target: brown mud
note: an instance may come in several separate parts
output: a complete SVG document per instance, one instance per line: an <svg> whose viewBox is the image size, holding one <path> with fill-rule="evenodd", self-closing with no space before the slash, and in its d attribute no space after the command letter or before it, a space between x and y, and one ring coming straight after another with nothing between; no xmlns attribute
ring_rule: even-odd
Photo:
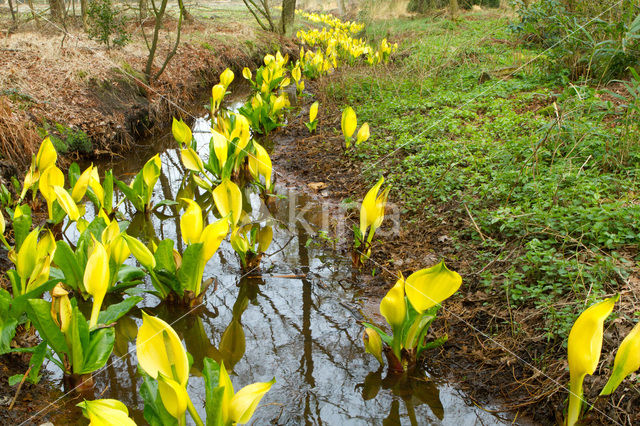
<svg viewBox="0 0 640 426"><path fill-rule="evenodd" d="M463 287L445 304L432 328L433 335L449 334L448 343L428 354L425 363L427 368L449 378L466 394L482 405L498 399L504 402L502 408L517 419L526 418L541 424L562 424L569 378L566 351L561 342L550 342L539 328L544 313L532 307L512 308L501 292L488 290L480 284L480 272L507 267L509 257L499 260L500 252L488 265L478 265L476 254L481 248L472 241L464 241L456 247L448 235L465 226L475 230L473 220L461 205L449 205L437 212L437 216L402 213L401 218L401 231L395 235L375 238L372 257L360 275L363 293L368 299L365 314L378 315L378 303L396 280L397 273L402 272L404 276L445 259L449 267L463 275ZM308 119L308 108L315 99L308 98L302 102L300 113L274 135L276 142L272 157L274 167L283 171L322 199L335 204L347 199L361 200L373 183L365 179L362 172L366 165L346 154L340 127L341 109L323 95L322 82L335 77L329 76L307 85L309 91L316 94L321 106L318 116L319 123L315 134L310 134L304 124ZM639 424L640 414L636 408L640 402L640 396L631 389L620 389L611 400L599 401L583 420L584 424ZM605 332L602 356L603 365L612 365L616 346L630 330L618 319ZM585 379L585 395L589 401L596 401L597 390L603 388L608 374L602 371ZM621 285L621 293L633 294L638 285L633 280ZM632 315L636 310L635 301L629 300L621 310ZM502 249L515 254L521 247L515 243ZM354 210L348 220L355 224L360 220ZM392 163L403 153L399 153L385 160ZM346 256L350 256L348 247L343 247Z"/></svg>

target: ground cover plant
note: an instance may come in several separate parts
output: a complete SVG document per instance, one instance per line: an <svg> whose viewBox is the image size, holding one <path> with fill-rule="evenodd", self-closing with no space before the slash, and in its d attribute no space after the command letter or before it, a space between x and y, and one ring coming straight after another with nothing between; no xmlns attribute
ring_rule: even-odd
<svg viewBox="0 0 640 426"><path fill-rule="evenodd" d="M380 21L366 27L366 35L374 41L384 36L399 43L399 59L380 69L357 69L321 80L320 102L337 114L348 105L376 131L349 156L371 185L382 170L411 223L409 234L418 235L428 250L449 252L474 280L468 291L477 293L493 323L479 326L483 333L504 338L503 343L546 374L559 377L567 372L554 359L565 350L567 336L575 318L587 305L615 292L628 293L621 317L635 319L631 300L636 269L637 244L640 233L637 193L638 146L625 143L624 115L633 101L633 90L616 97L617 83L601 88L596 81L568 83L564 70L550 73L545 49L518 42L518 35L508 26L519 18L484 13L456 22L438 19ZM539 349L518 350L513 339L540 343ZM495 303L503 305L506 317L499 311L485 306ZM548 393L538 399L534 396L524 401L550 401ZM388 260L378 256L378 268Z"/></svg>

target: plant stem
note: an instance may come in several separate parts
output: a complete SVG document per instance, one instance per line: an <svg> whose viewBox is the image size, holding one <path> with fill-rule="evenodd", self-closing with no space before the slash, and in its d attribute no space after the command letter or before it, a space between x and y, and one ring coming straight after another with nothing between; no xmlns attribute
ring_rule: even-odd
<svg viewBox="0 0 640 426"><path fill-rule="evenodd" d="M187 408L192 418L196 424L196 426L204 426L204 424L202 420L196 410L190 398L188 398L187 405L188 403Z"/></svg>

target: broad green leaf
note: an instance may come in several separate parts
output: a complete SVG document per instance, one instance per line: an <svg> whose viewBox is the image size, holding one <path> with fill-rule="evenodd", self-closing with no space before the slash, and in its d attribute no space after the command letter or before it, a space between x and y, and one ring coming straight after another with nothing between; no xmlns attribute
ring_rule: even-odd
<svg viewBox="0 0 640 426"><path fill-rule="evenodd" d="M224 392L224 388L219 387L220 373L220 367L218 363L210 358L206 357L203 360L203 373L205 384L205 397L206 399L205 408L207 416L206 423L207 426L218 426L223 425L222 412L222 403Z"/></svg>
<svg viewBox="0 0 640 426"><path fill-rule="evenodd" d="M195 282L198 278L195 274L200 269L200 261L203 248L203 243L198 243L189 245L183 254L182 265L178 271L177 275L183 289L195 291L193 286L199 284ZM201 275L198 279L202 279Z"/></svg>
<svg viewBox="0 0 640 426"><path fill-rule="evenodd" d="M41 299L30 299L26 306L26 311L29 318L43 340L47 342L48 346L57 354L60 359L63 359L64 354L69 354L69 350L64 336L57 325L53 320L51 316L51 303Z"/></svg>
<svg viewBox="0 0 640 426"><path fill-rule="evenodd" d="M76 305L73 309L72 319L67 331L69 339L71 340L71 356L72 372L76 374L82 374L83 369L84 355L85 350L88 350L89 338L89 333L86 320L83 315Z"/></svg>
<svg viewBox="0 0 640 426"><path fill-rule="evenodd" d="M83 271L77 261L76 256L68 244L64 241L57 241L53 261L64 274L65 279L65 283L75 290L82 289Z"/></svg>
<svg viewBox="0 0 640 426"><path fill-rule="evenodd" d="M144 206L143 201L139 193L138 193L132 188L127 185L123 182L115 178L115 182L119 189L138 211L144 211Z"/></svg>
<svg viewBox="0 0 640 426"><path fill-rule="evenodd" d="M134 296L126 299L119 303L109 305L107 309L100 312L98 319L98 324L103 325L107 325L111 324L115 322L124 315L130 310L138 303L144 299L139 296Z"/></svg>
<svg viewBox="0 0 640 426"><path fill-rule="evenodd" d="M113 350L115 339L115 330L111 327L109 328L103 328L92 331L90 334L89 344L84 352L85 356L83 362L83 368L80 374L90 373L103 367L108 360Z"/></svg>
<svg viewBox="0 0 640 426"><path fill-rule="evenodd" d="M156 261L156 267L167 271L175 275L176 270L176 266L173 254L174 241L171 239L166 239L161 241L158 245L154 254Z"/></svg>

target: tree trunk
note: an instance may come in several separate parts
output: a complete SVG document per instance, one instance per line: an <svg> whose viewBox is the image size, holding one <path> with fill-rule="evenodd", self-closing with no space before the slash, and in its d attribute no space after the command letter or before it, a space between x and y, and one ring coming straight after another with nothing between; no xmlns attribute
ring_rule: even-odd
<svg viewBox="0 0 640 426"><path fill-rule="evenodd" d="M49 0L51 20L55 22L62 22L64 17L64 5L63 0Z"/></svg>
<svg viewBox="0 0 640 426"><path fill-rule="evenodd" d="M295 10L296 0L282 0L282 10L279 28L281 34L286 35L290 35L293 30L295 15Z"/></svg>
<svg viewBox="0 0 640 426"><path fill-rule="evenodd" d="M189 22L193 21L193 17L192 16L187 10L184 4L185 3L181 1L179 4L182 14L184 20Z"/></svg>
<svg viewBox="0 0 640 426"><path fill-rule="evenodd" d="M12 0L8 0L8 4L12 17L13 22L15 23L16 21L16 15L15 11L13 7L13 4Z"/></svg>
<svg viewBox="0 0 640 426"><path fill-rule="evenodd" d="M87 0L80 0L81 12L83 28L86 32L87 28L87 17L88 9Z"/></svg>
<svg viewBox="0 0 640 426"><path fill-rule="evenodd" d="M457 18L459 10L458 1L456 0L451 0L449 1L450 9L451 19L455 20Z"/></svg>
<svg viewBox="0 0 640 426"><path fill-rule="evenodd" d="M339 14L341 15L345 15L346 12L345 7L345 0L338 0L338 6Z"/></svg>
<svg viewBox="0 0 640 426"><path fill-rule="evenodd" d="M139 9L140 19L143 20L147 18L148 14L148 0L139 0Z"/></svg>

